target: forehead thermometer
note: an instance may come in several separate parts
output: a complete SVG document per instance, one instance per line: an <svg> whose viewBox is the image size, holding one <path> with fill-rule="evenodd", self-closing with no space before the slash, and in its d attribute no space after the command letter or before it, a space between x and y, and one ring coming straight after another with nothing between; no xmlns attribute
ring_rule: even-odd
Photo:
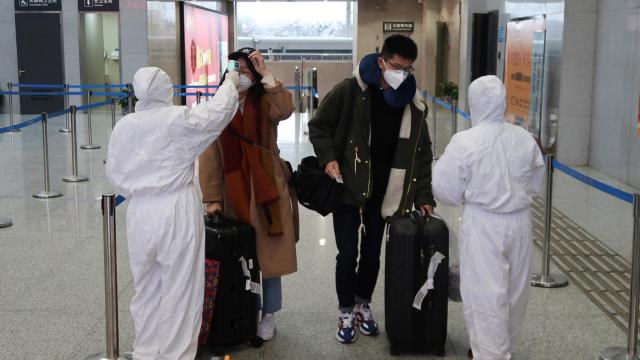
<svg viewBox="0 0 640 360"><path fill-rule="evenodd" d="M227 70L230 71L238 71L239 69L239 64L237 61L233 60L229 60L227 64Z"/></svg>

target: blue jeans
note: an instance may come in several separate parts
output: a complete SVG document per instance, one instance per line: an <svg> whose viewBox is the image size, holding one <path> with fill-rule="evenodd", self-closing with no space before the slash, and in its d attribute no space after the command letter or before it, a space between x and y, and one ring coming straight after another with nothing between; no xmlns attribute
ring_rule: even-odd
<svg viewBox="0 0 640 360"><path fill-rule="evenodd" d="M261 306L263 315L269 313L276 313L282 309L282 294L281 277L275 277L273 278L263 279L262 284L263 295L262 298L262 306Z"/></svg>

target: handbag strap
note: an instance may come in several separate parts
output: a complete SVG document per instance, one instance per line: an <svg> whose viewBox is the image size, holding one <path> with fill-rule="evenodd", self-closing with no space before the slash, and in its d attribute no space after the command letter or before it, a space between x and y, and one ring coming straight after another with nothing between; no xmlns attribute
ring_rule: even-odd
<svg viewBox="0 0 640 360"><path fill-rule="evenodd" d="M229 127L226 130L232 135L244 142L250 145L259 149L260 151L268 153L279 158L280 158L280 156L279 152L277 152L258 143L239 134L233 129L233 128Z"/></svg>

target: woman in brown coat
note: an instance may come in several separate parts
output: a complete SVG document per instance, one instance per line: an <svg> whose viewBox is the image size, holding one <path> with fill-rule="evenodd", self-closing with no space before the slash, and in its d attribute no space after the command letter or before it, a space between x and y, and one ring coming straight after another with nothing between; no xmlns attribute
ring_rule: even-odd
<svg viewBox="0 0 640 360"><path fill-rule="evenodd" d="M265 340L271 340L275 334L275 324L274 313L281 310L282 299L281 276L297 271L296 248L298 222L296 201L292 201L288 180L291 175L287 165L280 159L277 143L277 128L279 121L288 119L293 111L292 96L267 69L262 54L251 48L243 48L229 55L229 60L236 60L240 66L239 109L231 123L218 139L199 158L199 175L203 196L203 202L207 204L207 213L223 211L225 215L251 225L255 228L258 259L263 278L263 295L262 320L257 334Z"/></svg>

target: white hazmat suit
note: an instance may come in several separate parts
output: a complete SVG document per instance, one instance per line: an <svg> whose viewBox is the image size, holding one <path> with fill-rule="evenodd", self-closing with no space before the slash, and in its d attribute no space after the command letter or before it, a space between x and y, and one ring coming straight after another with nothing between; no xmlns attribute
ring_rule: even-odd
<svg viewBox="0 0 640 360"><path fill-rule="evenodd" d="M464 204L463 218L459 236L461 287L464 315L475 360L502 360L511 359L511 353L524 321L529 294L532 249L530 209L533 196L541 191L545 170L542 154L532 135L522 128L506 122L504 116L506 105L505 87L496 76L485 76L474 81L469 87L469 102L473 128L455 135L434 168L432 183L434 195L442 204L453 205Z"/></svg>
<svg viewBox="0 0 640 360"><path fill-rule="evenodd" d="M228 81L218 89L214 98L191 109L173 105L173 87L169 76L159 68L148 67L137 70L133 82L135 93L139 100L134 113L128 115L118 122L110 137L106 172L108 180L121 195L129 198L127 213L127 234L129 255L135 290L130 309L135 325L134 359L190 360L195 358L202 315L204 292L204 228L200 188L194 184L194 161L227 126L238 107L238 94L233 81Z"/></svg>

